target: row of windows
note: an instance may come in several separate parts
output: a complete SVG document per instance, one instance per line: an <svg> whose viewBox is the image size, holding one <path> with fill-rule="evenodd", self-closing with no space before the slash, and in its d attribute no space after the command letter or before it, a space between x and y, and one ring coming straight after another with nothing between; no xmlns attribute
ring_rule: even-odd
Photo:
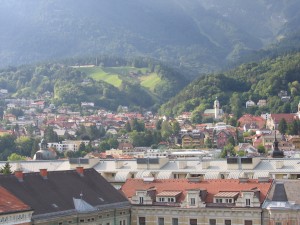
<svg viewBox="0 0 300 225"><path fill-rule="evenodd" d="M175 202L175 199L173 198L165 198L162 197L158 198L158 201L161 202Z"/></svg>
<svg viewBox="0 0 300 225"><path fill-rule="evenodd" d="M146 218L144 217L139 217L138 222L139 222L138 225L146 225ZM165 225L165 219L163 217L159 217L158 220L158 225ZM197 219L189 219L189 225L197 225ZM178 218L172 218L172 225L179 225L179 221ZM216 219L209 219L209 225L216 225ZM244 223L244 225L252 225L252 220L245 220ZM231 225L231 220L224 220L224 225Z"/></svg>

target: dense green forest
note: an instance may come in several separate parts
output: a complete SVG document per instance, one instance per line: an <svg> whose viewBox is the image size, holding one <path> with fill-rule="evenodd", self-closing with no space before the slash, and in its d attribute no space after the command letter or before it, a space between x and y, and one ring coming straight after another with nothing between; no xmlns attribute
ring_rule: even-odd
<svg viewBox="0 0 300 225"><path fill-rule="evenodd" d="M257 63L253 63L243 64L235 69L227 72L209 75L201 77L190 84L185 88L176 96L160 108L161 114L177 115L185 111L192 111L196 114L203 111L208 108L213 108L213 102L217 96L223 110L227 113L233 113L237 118L244 113L260 114L265 112L274 113L285 113L296 112L300 97L300 53L294 53L292 54L287 54L274 58L265 59ZM256 103L261 99L267 100L267 105L260 108L256 106L246 109L245 105L246 101L251 100ZM286 91L291 98L290 101L282 101L278 95L281 91Z"/></svg>
<svg viewBox="0 0 300 225"><path fill-rule="evenodd" d="M124 57L133 56L142 56L151 57L185 70L189 77L194 78L199 74L208 73L222 69L230 63L234 63L249 52L260 49L298 29L300 2L296 0L283 1L265 0L203 0L199 1L181 0L161 0L146 1L134 0L130 1L118 0L107 1L103 0L54 0L48 1L28 0L24 1L16 0L8 1L1 1L0 12L0 66L27 64L44 61L62 59L71 57L107 54L112 54Z"/></svg>
<svg viewBox="0 0 300 225"><path fill-rule="evenodd" d="M96 107L101 107L112 110L116 110L119 105L124 105L134 108L155 109L163 102L173 96L187 84L187 81L181 73L164 65L145 58L126 60L122 58L99 56L97 59L97 68L107 69L112 67L117 71L122 71L122 67L124 72L117 75L120 82L119 88L102 80L96 80L90 75L79 68L75 68L70 65L87 65L92 63L90 58L78 60L68 60L63 63L52 63L29 66L11 67L0 70L0 88L7 89L12 96L18 98L27 98L38 99L46 92L54 93L53 97L48 99L48 103L53 103L57 106L64 105L72 106L78 109L81 102L94 102ZM137 81L139 76L147 77L147 73L151 77L151 73L155 75L160 81L150 86L144 85ZM135 74L136 78L128 79L128 74L132 71L140 71L140 73ZM95 65L95 58L93 62Z"/></svg>

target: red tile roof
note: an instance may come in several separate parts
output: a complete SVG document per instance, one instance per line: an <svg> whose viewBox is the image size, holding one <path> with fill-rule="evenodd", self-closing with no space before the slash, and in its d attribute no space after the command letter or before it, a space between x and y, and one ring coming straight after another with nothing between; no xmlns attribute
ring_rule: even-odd
<svg viewBox="0 0 300 225"><path fill-rule="evenodd" d="M156 187L156 193L158 194L165 191L182 191L182 195L180 196L179 201L180 202L184 200L188 190L195 189L207 189L207 196L205 200L206 203L213 203L213 197L220 192L235 192L248 191L252 190L256 188L260 191L260 202L262 203L266 197L269 190L271 188L272 182L264 183L259 183L258 180L248 180L248 182L242 183L236 179L225 179L205 180L198 182L191 182L186 179L173 179L155 180L152 182L144 182L143 179L128 179L122 187L120 191L123 191L125 195L129 199L136 194L136 190L146 190L152 187Z"/></svg>
<svg viewBox="0 0 300 225"><path fill-rule="evenodd" d="M285 119L287 123L292 123L293 121L294 119L295 121L295 114L287 114L284 113L280 114L271 114L271 118L272 118L274 122L278 124L279 123L281 119Z"/></svg>
<svg viewBox="0 0 300 225"><path fill-rule="evenodd" d="M30 206L27 205L19 199L4 188L0 186L0 214L2 214L16 212L21 211L19 212L26 211L27 211L31 209Z"/></svg>

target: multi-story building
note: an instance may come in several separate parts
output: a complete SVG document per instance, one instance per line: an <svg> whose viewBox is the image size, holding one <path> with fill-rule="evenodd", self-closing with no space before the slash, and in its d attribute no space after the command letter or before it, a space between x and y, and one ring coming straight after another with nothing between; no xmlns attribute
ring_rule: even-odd
<svg viewBox="0 0 300 225"><path fill-rule="evenodd" d="M49 143L47 143L47 147L50 148L55 148L57 151L62 152L69 151L73 151L75 152L79 150L79 147L81 143L84 143L86 145L90 144L88 140L65 140L67 141L62 141L62 143L53 142Z"/></svg>
<svg viewBox="0 0 300 225"><path fill-rule="evenodd" d="M128 179L121 189L132 204L131 215L131 225L176 225L180 224L191 225L195 225L199 224L206 225L260 225L262 217L262 205L272 185L272 181L268 179L251 180L247 179L221 180L182 179L177 179L158 180L146 178L142 179Z"/></svg>
<svg viewBox="0 0 300 225"><path fill-rule="evenodd" d="M9 225L13 224L20 225L30 225L33 209L29 206L27 205L3 187L0 187L0 224L3 225Z"/></svg>
<svg viewBox="0 0 300 225"><path fill-rule="evenodd" d="M296 225L300 224L300 198L299 194L300 180L276 180L273 185L263 205L263 224L274 225Z"/></svg>
<svg viewBox="0 0 300 225"><path fill-rule="evenodd" d="M55 171L49 172L45 169L41 169L38 173L24 173L21 171L16 171L14 175L4 175L0 176L0 186L4 188L8 191L16 198L25 204L29 209L27 220L31 216L31 224L55 225L72 224L96 224L113 225L117 224L126 225L130 224L130 205L127 199L101 176L98 172L93 169L83 169L83 167L77 167L76 170L60 171ZM32 218L31 215L33 209Z"/></svg>

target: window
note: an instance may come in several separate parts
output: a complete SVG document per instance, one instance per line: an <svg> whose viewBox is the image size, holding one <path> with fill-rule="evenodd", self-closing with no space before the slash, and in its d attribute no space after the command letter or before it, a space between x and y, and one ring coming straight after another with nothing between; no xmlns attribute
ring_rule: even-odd
<svg viewBox="0 0 300 225"><path fill-rule="evenodd" d="M190 223L188 224L193 225L197 225L197 219L190 219Z"/></svg>
<svg viewBox="0 0 300 225"><path fill-rule="evenodd" d="M164 202L164 198L159 198L159 202Z"/></svg>
<svg viewBox="0 0 300 225"><path fill-rule="evenodd" d="M139 217L139 225L146 225L146 222L145 217Z"/></svg>
<svg viewBox="0 0 300 225"><path fill-rule="evenodd" d="M144 198L143 197L139 197L139 203L142 204L143 204L143 200Z"/></svg>
<svg viewBox="0 0 300 225"><path fill-rule="evenodd" d="M216 199L216 203L222 203L222 199Z"/></svg>
<svg viewBox="0 0 300 225"><path fill-rule="evenodd" d="M246 199L246 206L250 206L250 202L251 204L250 200L251 199Z"/></svg>
<svg viewBox="0 0 300 225"><path fill-rule="evenodd" d="M126 220L120 220L119 224L122 225L126 225Z"/></svg>
<svg viewBox="0 0 300 225"><path fill-rule="evenodd" d="M158 218L158 225L164 225L164 218Z"/></svg>
<svg viewBox="0 0 300 225"><path fill-rule="evenodd" d="M191 198L190 200L190 204L191 206L195 206L196 205L195 202L195 198Z"/></svg>
<svg viewBox="0 0 300 225"><path fill-rule="evenodd" d="M178 218L172 218L172 225L178 225Z"/></svg>
<svg viewBox="0 0 300 225"><path fill-rule="evenodd" d="M252 225L252 220L245 220L244 223L244 225Z"/></svg>
<svg viewBox="0 0 300 225"><path fill-rule="evenodd" d="M231 220L225 220L225 225L231 225Z"/></svg>
<svg viewBox="0 0 300 225"><path fill-rule="evenodd" d="M216 219L209 219L209 225L216 225Z"/></svg>
<svg viewBox="0 0 300 225"><path fill-rule="evenodd" d="M282 223L280 222L276 222L275 225L282 225Z"/></svg>

